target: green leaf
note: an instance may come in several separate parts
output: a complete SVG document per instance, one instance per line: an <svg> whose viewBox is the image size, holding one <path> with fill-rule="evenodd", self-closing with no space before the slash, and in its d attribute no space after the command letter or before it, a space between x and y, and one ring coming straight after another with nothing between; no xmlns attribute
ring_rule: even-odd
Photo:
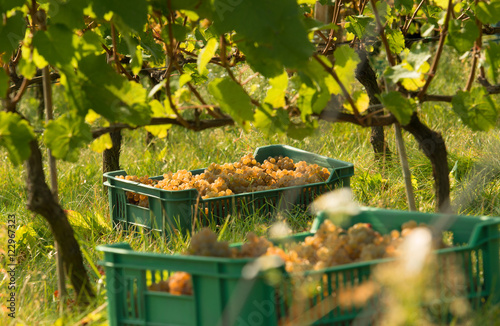
<svg viewBox="0 0 500 326"><path fill-rule="evenodd" d="M421 73L415 70L410 70L411 66L409 66L406 64L400 64L392 67L388 67L384 73L384 74L392 83L396 84L399 80L406 79L416 79L421 77Z"/></svg>
<svg viewBox="0 0 500 326"><path fill-rule="evenodd" d="M470 92L458 91L452 100L452 110L459 116L463 123L473 130L487 131L495 127L498 121L499 113L491 97L485 89L481 87L477 87L472 89Z"/></svg>
<svg viewBox="0 0 500 326"><path fill-rule="evenodd" d="M103 18L109 12L113 12L113 20L115 20L115 15L119 16L122 23L137 32L142 30L147 21L148 8L148 4L146 0L108 0L106 1L94 1L92 7L93 10L99 18Z"/></svg>
<svg viewBox="0 0 500 326"><path fill-rule="evenodd" d="M73 58L75 53L75 49L73 46L73 35L72 31L62 24L57 24L55 25L50 25L47 31L37 31L33 39L33 45L44 59L51 64L64 66L69 64Z"/></svg>
<svg viewBox="0 0 500 326"><path fill-rule="evenodd" d="M20 11L16 11L13 15L7 18L0 21L0 55L2 55L4 62L8 62L10 57L13 52L17 50L19 44L24 40L26 28L26 22L24 18L24 14Z"/></svg>
<svg viewBox="0 0 500 326"><path fill-rule="evenodd" d="M34 133L28 122L24 120L16 113L6 112L0 111L0 145L6 148L11 162L15 165L21 164L24 161L30 157L30 146L29 144L35 137Z"/></svg>
<svg viewBox="0 0 500 326"><path fill-rule="evenodd" d="M151 114L151 110L147 101L147 91L142 85L132 81L128 81L125 77L119 75L107 64L105 55L97 56L89 55L81 60L79 64L79 72L84 75L83 80L72 80L78 85L71 85L76 89L75 94L79 97L78 86L87 98L80 99L88 103L87 111L90 107L96 112L112 122L123 122L134 126L146 124L150 121Z"/></svg>
<svg viewBox="0 0 500 326"><path fill-rule="evenodd" d="M188 63L183 66L184 72L185 74L189 74L191 77L195 85L201 85L205 83L208 79L208 77L203 75L199 75L197 68L197 64L193 63Z"/></svg>
<svg viewBox="0 0 500 326"><path fill-rule="evenodd" d="M212 58L213 58L218 47L218 43L216 39L215 38L211 38L200 52L197 59L198 69L199 75L203 75L208 73L206 66Z"/></svg>
<svg viewBox="0 0 500 326"><path fill-rule="evenodd" d="M9 11L14 8L23 6L24 5L26 1L24 0L0 0L0 12L5 13L8 11Z"/></svg>
<svg viewBox="0 0 500 326"><path fill-rule="evenodd" d="M269 104L265 103L262 107L259 107L254 116L254 126L268 136L285 133L287 130L290 122L287 111L281 108L273 109Z"/></svg>
<svg viewBox="0 0 500 326"><path fill-rule="evenodd" d="M415 108L415 104L414 101L406 98L400 93L395 91L390 91L392 92L382 94L381 99L382 104L390 111L403 126L409 123Z"/></svg>
<svg viewBox="0 0 500 326"><path fill-rule="evenodd" d="M156 42L153 36L153 33L150 29L145 32L142 31L138 34L140 38L140 46L144 49L147 54L151 55L148 61L153 63L156 65L163 65L165 61L165 54L162 46Z"/></svg>
<svg viewBox="0 0 500 326"><path fill-rule="evenodd" d="M346 23L346 30L354 35L360 39L364 39L365 36L370 36L374 34L375 28L375 24L373 18L366 16L349 16L344 19L348 22L348 26Z"/></svg>
<svg viewBox="0 0 500 326"><path fill-rule="evenodd" d="M287 136L293 139L301 140L314 134L317 128L318 124L316 120L311 120L309 121L297 123L292 123L291 122L289 126L288 125Z"/></svg>
<svg viewBox="0 0 500 326"><path fill-rule="evenodd" d="M479 30L477 26L473 21L469 20L463 23L459 21L455 20L450 20L449 25L448 33L445 44L452 46L459 54L469 51L473 46L475 41L479 36Z"/></svg>
<svg viewBox="0 0 500 326"><path fill-rule="evenodd" d="M496 24L500 19L500 1L496 0L491 0L489 4L483 1L478 2L477 6L475 8L475 12L478 19L484 24Z"/></svg>
<svg viewBox="0 0 500 326"><path fill-rule="evenodd" d="M395 0L394 2L395 6L397 9L401 9L402 7L406 9L407 10L411 10L413 6L414 2L413 0Z"/></svg>
<svg viewBox="0 0 500 326"><path fill-rule="evenodd" d="M50 148L53 156L57 158L72 162L76 162L79 157L79 149L91 141L92 141L92 136L89 125L87 125L82 117L74 117L69 114L65 114L57 119L49 122L46 126L44 137L45 144Z"/></svg>
<svg viewBox="0 0 500 326"><path fill-rule="evenodd" d="M350 94L352 91L352 84L356 81L355 74L356 68L360 61L359 57L355 50L347 46L341 46L336 49L334 53L335 62L334 68L340 80ZM330 91L334 94L341 94L342 92L340 86L335 83L335 89Z"/></svg>
<svg viewBox="0 0 500 326"><path fill-rule="evenodd" d="M226 78L218 78L209 83L208 88L209 92L215 99L223 111L227 113L238 123L245 129L249 128L248 121L254 121L253 107L251 99L241 86L228 77Z"/></svg>
<svg viewBox="0 0 500 326"><path fill-rule="evenodd" d="M386 35L389 46L392 53L398 55L405 47L405 41L404 36L400 30L398 29L394 29L386 28Z"/></svg>
<svg viewBox="0 0 500 326"><path fill-rule="evenodd" d="M495 42L489 42L487 47L485 51L485 67L487 70L488 77L496 84L498 81L499 72L500 68L500 44Z"/></svg>
<svg viewBox="0 0 500 326"><path fill-rule="evenodd" d="M103 153L106 149L110 149L113 147L112 140L109 134L110 133L107 133L103 135L94 140L90 145L91 150L98 153Z"/></svg>
<svg viewBox="0 0 500 326"><path fill-rule="evenodd" d="M9 87L9 77L3 68L0 67L0 98L6 98L7 95L7 91Z"/></svg>
<svg viewBox="0 0 500 326"><path fill-rule="evenodd" d="M306 64L315 49L308 39L308 32L295 0L275 0L271 1L265 0L239 1L213 0L213 6L215 10L213 27L218 34L235 31L236 35L233 38L240 48L245 54L249 65L257 71L270 78L282 73L284 67L299 68Z"/></svg>
<svg viewBox="0 0 500 326"><path fill-rule="evenodd" d="M263 102L269 103L274 108L285 107L285 97L286 91L288 84L288 74L284 71L282 74L268 80L271 87L268 91L266 96Z"/></svg>
<svg viewBox="0 0 500 326"><path fill-rule="evenodd" d="M89 5L87 0L73 0L69 1L53 0L49 0L49 6L48 15L50 18L50 24L62 24L71 29L83 29L85 26L84 15L83 10Z"/></svg>

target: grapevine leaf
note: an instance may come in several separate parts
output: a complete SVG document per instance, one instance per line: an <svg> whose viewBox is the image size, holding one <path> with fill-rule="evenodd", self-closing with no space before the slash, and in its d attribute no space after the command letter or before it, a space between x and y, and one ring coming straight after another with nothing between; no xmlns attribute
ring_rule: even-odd
<svg viewBox="0 0 500 326"><path fill-rule="evenodd" d="M395 91L391 91L391 92L383 94L381 97L381 101L384 106L394 115L401 125L405 125L409 123L412 115L414 111L415 105L414 101L406 98L399 92Z"/></svg>
<svg viewBox="0 0 500 326"><path fill-rule="evenodd" d="M150 120L151 114L151 110L147 102L147 94L146 89L136 82L132 82L117 73L107 64L105 55L97 56L89 55L81 60L79 64L79 70L85 77L81 84L81 88L89 103L90 108L110 121L120 121L135 126L145 124Z"/></svg>
<svg viewBox="0 0 500 326"><path fill-rule="evenodd" d="M264 134L269 136L277 134L281 134L286 132L289 124L288 112L281 108L273 109L269 104L265 103L255 112L254 120L255 118L254 126L264 133Z"/></svg>
<svg viewBox="0 0 500 326"><path fill-rule="evenodd" d="M189 74L191 77L195 85L199 85L203 84L208 80L208 76L201 75L199 74L197 68L197 64L193 63L188 63L183 66L185 74Z"/></svg>
<svg viewBox="0 0 500 326"><path fill-rule="evenodd" d="M352 90L352 85L355 81L355 74L356 68L360 61L359 57L355 50L347 46L341 46L336 49L334 53L335 63L334 69L338 76L340 80L350 94ZM340 86L335 83L335 88L330 91L334 94L339 94L342 92Z"/></svg>
<svg viewBox="0 0 500 326"><path fill-rule="evenodd" d="M296 123L290 123L288 127L287 134L287 136L294 139L301 140L309 136L312 136L317 128L318 124L316 120L313 120L304 122Z"/></svg>
<svg viewBox="0 0 500 326"><path fill-rule="evenodd" d="M20 11L15 11L13 15L5 19L5 16L2 22L4 23L0 22L0 55L2 55L4 62L8 62L9 58L14 51L18 48L18 46L24 38L26 29L26 22L24 19L23 13Z"/></svg>
<svg viewBox="0 0 500 326"><path fill-rule="evenodd" d="M50 24L62 24L66 25L70 29L83 29L85 26L83 11L88 5L88 1L84 0L73 0L64 2L60 0L50 0L48 14L50 18Z"/></svg>
<svg viewBox="0 0 500 326"><path fill-rule="evenodd" d="M25 0L0 0L0 12L4 13L14 8L23 6L25 2Z"/></svg>
<svg viewBox="0 0 500 326"><path fill-rule="evenodd" d="M25 160L29 158L30 154L30 148L29 144L35 137L34 133L28 122L24 120L16 113L0 111L0 145L6 148L9 158L14 165L20 164Z"/></svg>
<svg viewBox="0 0 500 326"><path fill-rule="evenodd" d="M449 1L447 0L434 0L434 2L437 6L441 7L441 8L446 10L448 7Z"/></svg>
<svg viewBox="0 0 500 326"><path fill-rule="evenodd" d="M0 67L0 98L6 98L9 85L9 77L3 68Z"/></svg>
<svg viewBox="0 0 500 326"><path fill-rule="evenodd" d="M492 0L489 4L485 2L481 1L476 5L475 10L477 17L482 23L487 24L495 24L499 21L500 13L500 1L496 0Z"/></svg>
<svg viewBox="0 0 500 326"><path fill-rule="evenodd" d="M72 31L62 24L50 25L47 31L38 31L33 38L33 45L44 59L51 64L58 64L62 66L69 64L74 56L75 48L72 46L73 42L73 35Z"/></svg>
<svg viewBox="0 0 500 326"><path fill-rule="evenodd" d="M375 27L373 18L365 16L348 16L345 21L350 24L346 25L346 30L351 33L352 33L361 40L366 36L369 36L373 34L375 30Z"/></svg>
<svg viewBox="0 0 500 326"><path fill-rule="evenodd" d="M30 50L27 48L23 48L27 51L26 52L22 51L22 56L18 64L18 72L25 77L30 79L34 77L36 73L37 67L34 62L34 60L31 60Z"/></svg>
<svg viewBox="0 0 500 326"><path fill-rule="evenodd" d="M499 116L499 112L490 96L488 96L488 92L482 87L477 87L468 92L458 91L452 100L452 108L457 115L459 116L463 123L473 130L477 130L486 131L492 129L496 125Z"/></svg>
<svg viewBox="0 0 500 326"><path fill-rule="evenodd" d="M90 145L91 150L98 153L102 153L103 152L107 149L111 149L113 146L111 138L109 134L110 133L107 133L103 135L94 140Z"/></svg>
<svg viewBox="0 0 500 326"><path fill-rule="evenodd" d="M394 2L395 6L397 9L401 9L403 7L407 10L411 10L413 6L414 2L413 0L395 0Z"/></svg>
<svg viewBox="0 0 500 326"><path fill-rule="evenodd" d="M269 78L269 82L271 87L268 91L264 102L269 103L274 108L285 107L285 97L286 91L288 84L288 76L285 70L282 74L270 79Z"/></svg>
<svg viewBox="0 0 500 326"><path fill-rule="evenodd" d="M251 102L251 99L241 86L228 77L226 78L217 78L208 84L208 89L210 93L220 105L222 110L228 114L245 129L249 128L247 121L253 121L254 117L253 110L253 106Z"/></svg>
<svg viewBox="0 0 500 326"><path fill-rule="evenodd" d="M152 57L148 60L156 65L161 65L164 63L165 59L164 51L161 45L156 42L151 31L145 31L147 32L139 31L140 42L140 46Z"/></svg>
<svg viewBox="0 0 500 326"><path fill-rule="evenodd" d="M141 31L147 20L148 8L148 4L146 0L108 0L106 1L93 1L92 9L99 18L103 18L108 12L112 12L120 17L121 22L136 31ZM112 20L116 20L114 16Z"/></svg>
<svg viewBox="0 0 500 326"><path fill-rule="evenodd" d="M79 155L79 149L92 140L92 136L89 125L85 123L83 118L79 116L73 116L69 114L65 114L57 119L49 122L46 126L46 130L44 136L45 143L51 150L53 156L60 159L71 162L77 162Z"/></svg>
<svg viewBox="0 0 500 326"><path fill-rule="evenodd" d="M362 113L368 109L369 103L369 98L366 92L364 91L355 91L352 95L353 100L355 103L357 109L358 109L359 113ZM345 101L344 106L347 110L348 111L352 113L354 112L350 103L346 102Z"/></svg>
<svg viewBox="0 0 500 326"><path fill-rule="evenodd" d="M405 48L405 41L404 36L400 30L398 29L388 29L390 28L386 29L386 33L387 39L391 52L397 55L398 54Z"/></svg>
<svg viewBox="0 0 500 326"><path fill-rule="evenodd" d="M164 107L158 100L154 100L150 102L153 113L153 117L167 117L176 118L175 113L171 110L168 99L164 103ZM147 126L144 128L149 132L155 136L159 138L164 138L168 135L168 131L172 125L168 124L163 125Z"/></svg>
<svg viewBox="0 0 500 326"><path fill-rule="evenodd" d="M485 66L487 69L488 77L496 84L498 79L500 64L500 44L493 42L489 42L488 46L485 51Z"/></svg>
<svg viewBox="0 0 500 326"><path fill-rule="evenodd" d="M212 0L215 10L213 27L218 34L236 31L234 38L240 48L246 55L248 64L268 78L282 73L283 67L300 68L305 64L314 51L314 47L309 41L307 30L300 13L296 0L270 0L236 1Z"/></svg>
<svg viewBox="0 0 500 326"><path fill-rule="evenodd" d="M392 67L388 67L384 73L385 76L395 84L400 80L407 79L416 79L421 77L421 73L412 69L407 63L403 63Z"/></svg>
<svg viewBox="0 0 500 326"><path fill-rule="evenodd" d="M473 46L474 42L479 36L479 30L475 22L469 20L463 23L457 20L450 20L449 25L449 31L446 40L446 44L451 46L460 54L469 51Z"/></svg>
<svg viewBox="0 0 500 326"><path fill-rule="evenodd" d="M206 67L209 62L213 57L218 47L218 43L216 39L214 38L210 38L204 48L201 50L199 55L197 59L198 69L198 71L200 75L204 75L208 73Z"/></svg>
<svg viewBox="0 0 500 326"><path fill-rule="evenodd" d="M183 73L179 78L179 87L183 87L184 85L192 80L192 76L189 74Z"/></svg>

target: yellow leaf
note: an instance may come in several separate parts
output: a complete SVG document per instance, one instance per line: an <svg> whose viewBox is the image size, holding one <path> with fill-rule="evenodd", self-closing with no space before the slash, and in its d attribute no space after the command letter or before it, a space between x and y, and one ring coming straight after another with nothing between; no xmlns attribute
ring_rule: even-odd
<svg viewBox="0 0 500 326"><path fill-rule="evenodd" d="M369 105L369 98L367 94L363 91L357 91L352 94L352 97L357 109L358 109L359 113L362 113L368 109ZM351 106L348 102L344 102L344 106L346 110L352 113L354 112Z"/></svg>
<svg viewBox="0 0 500 326"><path fill-rule="evenodd" d="M93 141L90 146L91 150L96 151L94 152L100 153L104 152L104 150L112 148L112 141L110 136L108 132Z"/></svg>
<svg viewBox="0 0 500 326"><path fill-rule="evenodd" d="M89 124L91 124L97 120L97 119L101 117L100 115L91 109L90 108L86 116L85 117L85 122Z"/></svg>

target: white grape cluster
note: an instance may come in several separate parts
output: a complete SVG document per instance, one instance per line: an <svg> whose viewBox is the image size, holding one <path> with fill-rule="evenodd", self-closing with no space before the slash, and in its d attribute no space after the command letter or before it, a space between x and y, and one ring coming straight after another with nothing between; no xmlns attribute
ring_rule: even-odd
<svg viewBox="0 0 500 326"><path fill-rule="evenodd" d="M307 164L304 160L295 164L291 158L280 156L267 158L262 164L256 161L252 154L246 154L238 162L222 164L211 163L203 173L195 175L186 170L180 170L174 173L170 172L163 175L163 180L158 181L149 179L145 177L129 176L119 176L118 178L139 182L162 189L176 191L190 189L197 189L202 199L226 196L243 193L316 183L325 181L331 176L327 168L321 167L316 164ZM147 197L133 193L127 192L129 202L147 207Z"/></svg>
<svg viewBox="0 0 500 326"><path fill-rule="evenodd" d="M230 248L228 242L218 240L216 235L210 228L204 228L192 236L190 245L184 254L190 255L233 258L254 258L266 255L277 255L284 261L286 271L290 273L301 272L312 269L318 270L333 266L350 263L397 256L399 247L405 237L409 234L419 225L414 221L410 221L402 225L402 231L393 230L388 235L382 235L376 231L367 223L358 223L346 230L336 226L329 220L325 220L314 235L306 237L304 241L288 245L283 248L276 246L263 236L259 237L251 232L246 235L247 241L240 248ZM191 276L183 271L181 276L175 273L166 281L154 284L149 289L156 291L165 291L174 294L186 294L192 291Z"/></svg>
<svg viewBox="0 0 500 326"><path fill-rule="evenodd" d="M393 230L388 235L382 235L373 229L369 223L359 223L354 225L347 230L338 227L328 220L325 220L314 235L305 238L304 242L294 244L284 249L278 248L273 248L268 250L267 254L279 255L285 262L285 269L289 272L301 272L311 269L318 270L333 266L377 259L397 256L399 252L398 249L403 240L417 225L416 221L411 221L402 225L402 231Z"/></svg>
<svg viewBox="0 0 500 326"><path fill-rule="evenodd" d="M148 197L145 195L139 194L132 192L126 192L126 194L128 202L144 207L148 207L149 206ZM153 186L155 185L156 180L149 179L148 175L141 177L140 177L133 175L129 175L125 176L117 176L117 178L135 182L138 182L146 185Z"/></svg>

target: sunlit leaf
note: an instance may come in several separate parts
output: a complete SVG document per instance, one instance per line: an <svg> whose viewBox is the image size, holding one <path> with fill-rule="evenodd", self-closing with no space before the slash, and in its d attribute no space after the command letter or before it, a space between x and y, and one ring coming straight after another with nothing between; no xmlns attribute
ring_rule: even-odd
<svg viewBox="0 0 500 326"><path fill-rule="evenodd" d="M398 29L386 29L386 35L387 39L391 52L392 53L397 55L398 54L405 48L405 40L404 36L400 30Z"/></svg>
<svg viewBox="0 0 500 326"><path fill-rule="evenodd" d="M473 130L487 131L495 127L498 121L499 111L491 97L485 89L481 87L477 87L472 89L470 92L458 91L452 100L452 107L454 112L459 116L463 123Z"/></svg>
<svg viewBox="0 0 500 326"><path fill-rule="evenodd" d="M111 149L113 146L111 138L108 132L93 141L90 146L91 150L92 150L98 153L102 153L103 152L107 149Z"/></svg>
<svg viewBox="0 0 500 326"><path fill-rule="evenodd" d="M364 91L355 91L352 95L353 100L359 113L362 113L368 109L369 103L369 98L366 92ZM344 106L348 111L352 113L354 112L352 107L349 102L345 101Z"/></svg>
<svg viewBox="0 0 500 326"><path fill-rule="evenodd" d="M265 104L258 108L255 113L254 118L254 126L268 136L283 133L287 131L290 122L288 116L288 112L281 108L273 109L269 104L265 103Z"/></svg>
<svg viewBox="0 0 500 326"><path fill-rule="evenodd" d="M285 106L285 97L286 91L288 84L288 76L285 70L282 74L270 79L269 78L269 82L271 87L268 91L266 96L263 102L269 103L274 108L279 108Z"/></svg>
<svg viewBox="0 0 500 326"><path fill-rule="evenodd" d="M215 54L216 51L218 47L218 43L216 39L214 38L210 38L212 39L209 39L205 47L201 50L197 60L199 74L202 75L207 73L206 66Z"/></svg>
<svg viewBox="0 0 500 326"><path fill-rule="evenodd" d="M210 93L220 105L222 110L228 114L245 129L249 129L249 125L248 121L253 121L253 106L251 102L251 99L241 86L228 77L226 78L219 78L215 79L207 86Z"/></svg>
<svg viewBox="0 0 500 326"><path fill-rule="evenodd" d="M364 16L349 16L345 19L347 23L348 21L348 25L346 25L346 30L352 33L361 40L366 36L373 35L375 30L375 25L374 21L372 17Z"/></svg>
<svg viewBox="0 0 500 326"><path fill-rule="evenodd" d="M153 117L158 118L165 117L176 118L175 113L171 109L168 103L168 100L165 101L163 106L159 101L154 100L149 103L153 112ZM168 134L168 130L173 126L170 124L163 125L156 125L146 126L145 129L149 132L155 136L159 138L165 138Z"/></svg>
<svg viewBox="0 0 500 326"><path fill-rule="evenodd" d="M9 112L0 111L0 145L6 148L10 159L13 164L16 165L20 164L30 156L30 148L29 143L35 138L34 132L27 122L21 118L18 114Z"/></svg>
<svg viewBox="0 0 500 326"><path fill-rule="evenodd" d="M76 162L79 157L79 150L93 139L90 131L90 127L84 122L83 118L71 116L70 114L65 114L57 119L49 122L46 127L46 130L44 136L45 143L51 150L53 156L57 158L72 162Z"/></svg>

